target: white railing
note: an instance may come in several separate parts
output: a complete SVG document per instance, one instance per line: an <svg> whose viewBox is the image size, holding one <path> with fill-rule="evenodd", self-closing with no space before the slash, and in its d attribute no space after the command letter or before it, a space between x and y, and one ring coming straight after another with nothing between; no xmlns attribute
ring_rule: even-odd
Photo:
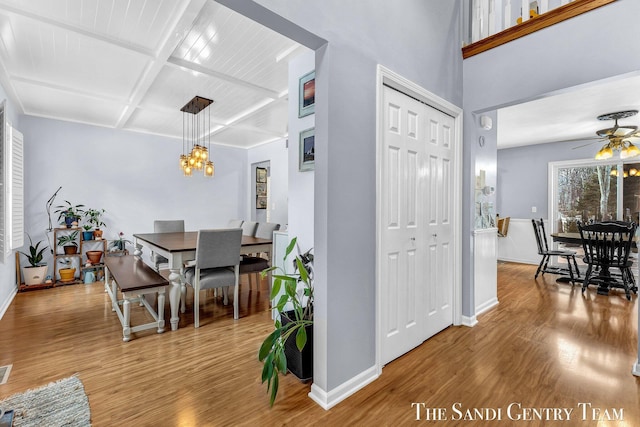
<svg viewBox="0 0 640 427"><path fill-rule="evenodd" d="M471 0L471 21L470 39L467 42L473 43L509 28L517 25L530 19L532 9L537 16L576 0Z"/></svg>
<svg viewBox="0 0 640 427"><path fill-rule="evenodd" d="M506 43L608 4L612 3L618 0L463 0L462 15L462 35L463 45L462 50L463 58L468 58Z"/></svg>

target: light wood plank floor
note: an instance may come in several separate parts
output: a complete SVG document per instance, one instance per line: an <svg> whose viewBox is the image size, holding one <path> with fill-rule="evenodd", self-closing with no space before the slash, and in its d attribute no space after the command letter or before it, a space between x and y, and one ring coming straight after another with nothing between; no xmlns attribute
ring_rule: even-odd
<svg viewBox="0 0 640 427"><path fill-rule="evenodd" d="M261 366L256 355L259 343L271 328L265 282L258 291L242 285L240 321L233 321L231 306L225 307L211 296L203 306L201 329L193 329L191 313L181 318L180 330L159 335L150 330L139 333L130 343L121 342L121 328L100 283L62 287L18 294L0 322L0 365L13 364L9 382L0 386L0 399L77 373L83 382L90 401L93 426L212 426L245 425L278 426L416 425L412 402L424 402L426 406L447 408L448 421L418 423L424 425L522 425L527 427L540 425L585 426L607 425L640 426L640 380L629 373L637 355L637 300L628 303L622 293L599 297L593 288L582 295L579 288L556 283L553 274L533 281L534 265L499 264L499 306L480 316L477 327L450 327L411 352L386 366L380 378L330 411L324 411L307 397L311 385L299 383L291 374L281 380L280 394L274 408L269 409L267 393L259 379ZM507 418L507 406L513 402L532 408L550 407L573 408L572 419L564 422L521 421L516 423ZM454 421L452 406L460 401L461 408L501 408L503 422ZM580 401L606 410L622 408L625 422L611 423L581 418ZM344 352L358 350L355 345Z"/></svg>

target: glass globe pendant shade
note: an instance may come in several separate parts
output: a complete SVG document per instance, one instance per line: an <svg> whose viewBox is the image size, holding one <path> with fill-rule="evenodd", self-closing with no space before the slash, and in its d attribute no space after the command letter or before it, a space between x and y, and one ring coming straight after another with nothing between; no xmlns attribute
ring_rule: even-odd
<svg viewBox="0 0 640 427"><path fill-rule="evenodd" d="M609 144L607 144L596 154L595 159L598 160L604 160L613 157L613 151Z"/></svg>
<svg viewBox="0 0 640 427"><path fill-rule="evenodd" d="M209 177L213 177L214 175L214 166L212 161L206 161L206 163L204 169L204 176Z"/></svg>

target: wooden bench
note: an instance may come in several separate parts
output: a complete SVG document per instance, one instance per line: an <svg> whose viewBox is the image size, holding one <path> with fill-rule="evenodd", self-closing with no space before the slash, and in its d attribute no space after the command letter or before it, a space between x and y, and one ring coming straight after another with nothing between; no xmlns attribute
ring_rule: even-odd
<svg viewBox="0 0 640 427"><path fill-rule="evenodd" d="M117 313L123 328L123 341L129 341L132 332L156 328L158 333L164 332L164 312L165 290L169 284L167 280L136 256L128 255L124 256L105 256L105 290L110 296L112 303L112 310ZM138 302L145 307L154 318L155 322L130 327L130 306L132 302ZM145 298L147 294L157 295L157 313ZM118 300L118 290L120 290L123 300Z"/></svg>

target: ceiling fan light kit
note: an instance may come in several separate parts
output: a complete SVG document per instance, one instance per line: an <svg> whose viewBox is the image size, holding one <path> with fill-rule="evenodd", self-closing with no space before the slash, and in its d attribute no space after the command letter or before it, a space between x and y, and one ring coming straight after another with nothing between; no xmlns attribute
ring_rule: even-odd
<svg viewBox="0 0 640 427"><path fill-rule="evenodd" d="M597 117L597 119L602 121L607 120L614 120L615 124L612 128L602 129L596 132L597 136L609 140L598 152L595 156L595 160L605 160L613 157L614 152L619 152L620 158L625 159L640 155L640 149L635 145L629 141L629 138L636 138L640 137L637 126L618 126L618 120L621 119L631 117L637 114L638 110L628 110L617 112L604 114Z"/></svg>

